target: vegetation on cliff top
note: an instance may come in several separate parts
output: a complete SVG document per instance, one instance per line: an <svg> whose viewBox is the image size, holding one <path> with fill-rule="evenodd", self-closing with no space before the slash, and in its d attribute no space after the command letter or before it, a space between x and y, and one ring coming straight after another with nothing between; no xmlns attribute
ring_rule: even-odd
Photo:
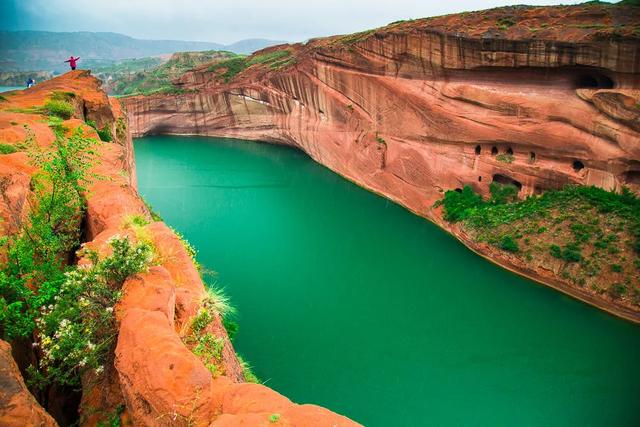
<svg viewBox="0 0 640 427"><path fill-rule="evenodd" d="M290 49L279 49L268 52L256 54L250 57L246 57L240 56L211 65L208 69L208 71L217 73L223 79L225 83L230 83L235 77L246 69L254 65L261 65L268 66L269 69L278 70L289 66L295 63L295 57L293 57Z"/></svg>
<svg viewBox="0 0 640 427"><path fill-rule="evenodd" d="M621 299L640 307L640 199L626 188L619 194L594 187L570 186L562 190L548 191L542 195L529 197L524 200L517 200L518 189L514 186L494 183L490 185L491 197L485 201L467 185L460 191L447 191L443 199L436 205L444 205L444 218L451 222L462 222L463 226L476 241L485 242L509 252L529 265L550 268L562 279L598 294L606 293L613 299Z"/></svg>
<svg viewBox="0 0 640 427"><path fill-rule="evenodd" d="M187 92L171 84L173 80L181 76L186 72L198 66L217 61L222 61L240 56L231 52L223 51L206 51L204 52L182 52L174 54L167 62L151 66L154 61L145 61L141 63L124 62L118 66L112 66L107 69L97 71L97 75L104 80L109 91L116 95L128 96L141 94L146 95L162 93L175 94Z"/></svg>

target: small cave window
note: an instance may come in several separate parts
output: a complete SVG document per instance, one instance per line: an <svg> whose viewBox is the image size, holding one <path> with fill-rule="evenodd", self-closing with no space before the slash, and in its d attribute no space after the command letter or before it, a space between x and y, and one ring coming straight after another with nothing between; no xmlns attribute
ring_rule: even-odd
<svg viewBox="0 0 640 427"><path fill-rule="evenodd" d="M585 166L583 162L579 160L574 160L572 164L573 169L577 172L583 169L584 169Z"/></svg>
<svg viewBox="0 0 640 427"><path fill-rule="evenodd" d="M482 176L478 176L478 182L481 182L482 180Z"/></svg>
<svg viewBox="0 0 640 427"><path fill-rule="evenodd" d="M491 149L491 154L493 155L497 155L498 153L498 148L495 146L494 145Z"/></svg>
<svg viewBox="0 0 640 427"><path fill-rule="evenodd" d="M614 88L615 85L612 79L606 75L599 73L592 73L588 74L583 74L579 76L576 81L576 88L592 88L609 89Z"/></svg>
<svg viewBox="0 0 640 427"><path fill-rule="evenodd" d="M534 152L530 152L530 153L529 157L530 163L534 163L536 160L536 153Z"/></svg>
<svg viewBox="0 0 640 427"><path fill-rule="evenodd" d="M475 153L476 155L480 155L481 153L481 146L479 145L478 144L475 148Z"/></svg>
<svg viewBox="0 0 640 427"><path fill-rule="evenodd" d="M462 189L461 188L457 188L456 187L455 192L462 193Z"/></svg>
<svg viewBox="0 0 640 427"><path fill-rule="evenodd" d="M508 147L507 151L506 149L506 154L511 155L515 154L514 153L511 147Z"/></svg>

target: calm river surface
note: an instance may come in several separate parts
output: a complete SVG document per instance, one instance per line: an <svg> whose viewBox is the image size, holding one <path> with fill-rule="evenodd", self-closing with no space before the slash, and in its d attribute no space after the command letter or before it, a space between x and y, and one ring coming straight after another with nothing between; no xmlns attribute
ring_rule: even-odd
<svg viewBox="0 0 640 427"><path fill-rule="evenodd" d="M239 312L240 330L235 341L236 350L250 362L261 381L297 402L320 404L369 426L570 426L640 426L640 328L505 271L480 258L431 223L378 196L365 191L290 148L228 139L160 136L137 139L135 146L140 191L169 224L181 232L199 250L198 259L207 268L218 272L215 282L224 288Z"/></svg>

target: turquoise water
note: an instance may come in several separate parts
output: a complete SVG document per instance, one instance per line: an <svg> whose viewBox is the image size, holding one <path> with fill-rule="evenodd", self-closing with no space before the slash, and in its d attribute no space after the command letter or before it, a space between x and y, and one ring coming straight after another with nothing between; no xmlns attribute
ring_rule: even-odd
<svg viewBox="0 0 640 427"><path fill-rule="evenodd" d="M219 272L215 282L225 288L239 312L240 329L235 342L236 349L254 365L255 373L270 386L295 401L320 404L370 426L568 426L640 426L640 328L505 271L481 259L431 223L382 198L352 184L293 149L230 139L156 136L137 139L135 145L140 191L172 226L181 231L199 250L198 259L208 268Z"/></svg>
<svg viewBox="0 0 640 427"><path fill-rule="evenodd" d="M14 90L23 89L26 87L8 86L0 86L0 93L5 92L11 91Z"/></svg>

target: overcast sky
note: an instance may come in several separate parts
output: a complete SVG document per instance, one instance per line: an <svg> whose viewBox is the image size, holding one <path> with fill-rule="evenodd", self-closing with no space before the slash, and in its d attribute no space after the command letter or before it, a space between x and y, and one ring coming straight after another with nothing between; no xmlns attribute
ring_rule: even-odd
<svg viewBox="0 0 640 427"><path fill-rule="evenodd" d="M126 34L137 38L195 40L229 43L246 38L265 38L290 41L299 41L318 36L349 33L377 27L397 20L424 17L501 6L520 2L517 0L508 1L492 0L435 0L195 0L0 0L0 28L11 30L24 29L58 31L108 31ZM581 1L526 0L526 4L539 5L579 3Z"/></svg>

